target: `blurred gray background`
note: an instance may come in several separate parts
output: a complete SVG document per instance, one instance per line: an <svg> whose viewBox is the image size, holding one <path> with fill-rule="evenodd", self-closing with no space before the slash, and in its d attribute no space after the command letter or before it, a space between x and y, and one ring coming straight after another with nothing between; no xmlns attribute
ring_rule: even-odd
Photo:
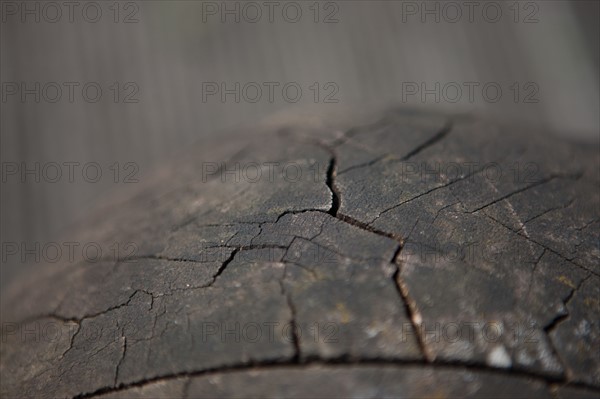
<svg viewBox="0 0 600 399"><path fill-rule="evenodd" d="M464 2L396 1L277 2L270 17L265 3L180 1L120 1L75 2L73 14L59 1L60 14L46 2L2 0L1 47L1 153L3 172L0 214L2 242L28 243L56 241L69 226L87 213L107 191L123 189L126 174L140 180L149 179L156 166L194 141L283 112L334 112L352 109L368 110L391 104L416 106L453 112L475 112L506 123L524 124L597 144L599 132L599 9L597 1L477 2L472 10ZM82 180L79 166L71 183L65 174L55 183L29 175L24 179L8 173L12 165L41 168L51 163L98 162L104 175L96 184ZM203 97L211 82L231 88L254 82L263 87L262 99L254 103L255 91L242 92L238 103L230 93L223 102L219 94ZM3 262L0 270L3 286L21 264L13 258ZM87 101L81 87L90 82L102 88L102 96L97 102ZM295 103L285 98L281 87L290 82L302 89L302 97ZM502 96L495 102L484 96L483 85L502 88ZM435 88L439 84L438 95L408 95L408 88ZM268 101L265 82L276 82L273 101ZM35 89L35 83L40 82L40 102L22 89ZM62 97L54 102L55 93L50 81L62 87ZM65 82L73 82L74 96L71 103ZM476 84L471 100L465 82ZM464 89L457 101L456 85ZM115 184L115 162L120 173ZM315 98L316 83L320 94Z"/></svg>

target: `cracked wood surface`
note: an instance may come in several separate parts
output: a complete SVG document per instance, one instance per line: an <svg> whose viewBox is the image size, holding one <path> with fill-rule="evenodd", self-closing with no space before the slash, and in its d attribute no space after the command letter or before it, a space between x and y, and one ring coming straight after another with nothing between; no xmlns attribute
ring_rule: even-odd
<svg viewBox="0 0 600 399"><path fill-rule="evenodd" d="M3 397L197 397L236 396L346 397L499 396L540 397L597 396L600 391L599 264L599 156L596 149L552 139L527 130L498 126L473 118L456 118L392 109L374 122L348 129L287 126L258 133L240 132L238 141L201 146L167 167L152 181L99 210L76 232L79 241L135 243L137 250L133 258L43 265L2 294L1 392ZM261 168L262 178L254 179L255 174L236 176L235 165ZM208 177L203 174L208 161L214 167Z"/></svg>

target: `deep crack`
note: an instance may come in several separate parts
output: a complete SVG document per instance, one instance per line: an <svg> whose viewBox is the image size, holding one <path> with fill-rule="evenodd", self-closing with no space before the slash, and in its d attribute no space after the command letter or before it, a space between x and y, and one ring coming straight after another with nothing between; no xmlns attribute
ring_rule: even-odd
<svg viewBox="0 0 600 399"><path fill-rule="evenodd" d="M292 335L292 343L294 347L295 351L294 357L292 361L299 362L301 357L301 351L300 338L298 332L298 328L296 320L296 309L294 304L289 293L286 293L286 299L291 312L291 318L290 322Z"/></svg>
<svg viewBox="0 0 600 399"><path fill-rule="evenodd" d="M330 160L327 172L326 184L329 188L331 192L332 196L332 204L330 210L327 212L331 215L335 217L337 216L340 205L340 196L338 191L335 185L335 178L337 170L337 161L335 156L332 156Z"/></svg>
<svg viewBox="0 0 600 399"><path fill-rule="evenodd" d="M122 351L122 355L116 367L115 373L114 386L117 387L118 381L119 370L124 360L126 354L127 348L127 339L124 335L122 330L123 347Z"/></svg>
<svg viewBox="0 0 600 399"><path fill-rule="evenodd" d="M559 324L566 320L570 317L570 312L568 306L575 294L581 287L592 275L591 273L584 278L580 281L577 287L573 288L567 297L563 300L563 304L567 313L558 316L551 320L543 329L548 338L548 340L556 357L558 358L565 372L566 380L570 381L572 377L572 374L569 368L565 366L565 364L560 355L550 335L553 330L557 328Z"/></svg>
<svg viewBox="0 0 600 399"><path fill-rule="evenodd" d="M396 269L392 276L394 284L402 300L405 307L406 314L413 328L418 346L426 361L431 363L434 359L434 357L427 348L424 338L421 326L422 321L415 304L410 298L409 295L408 288L400 276L400 266L396 263ZM399 250L396 256L398 256L400 251Z"/></svg>

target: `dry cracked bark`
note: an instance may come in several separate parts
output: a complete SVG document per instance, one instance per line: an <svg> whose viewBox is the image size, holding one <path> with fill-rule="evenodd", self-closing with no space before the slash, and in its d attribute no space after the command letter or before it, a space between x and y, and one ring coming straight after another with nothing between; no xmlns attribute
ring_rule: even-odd
<svg viewBox="0 0 600 399"><path fill-rule="evenodd" d="M562 397L596 395L600 392L599 325L599 154L591 148L548 138L534 132L499 126L473 118L456 118L392 109L374 123L345 130L288 126L258 134L242 132L226 142L201 146L163 170L152 180L96 212L76 233L80 241L135 243L135 256L89 263L83 260L46 265L12 285L2 299L2 396L59 397L296 396L478 396Z"/></svg>

